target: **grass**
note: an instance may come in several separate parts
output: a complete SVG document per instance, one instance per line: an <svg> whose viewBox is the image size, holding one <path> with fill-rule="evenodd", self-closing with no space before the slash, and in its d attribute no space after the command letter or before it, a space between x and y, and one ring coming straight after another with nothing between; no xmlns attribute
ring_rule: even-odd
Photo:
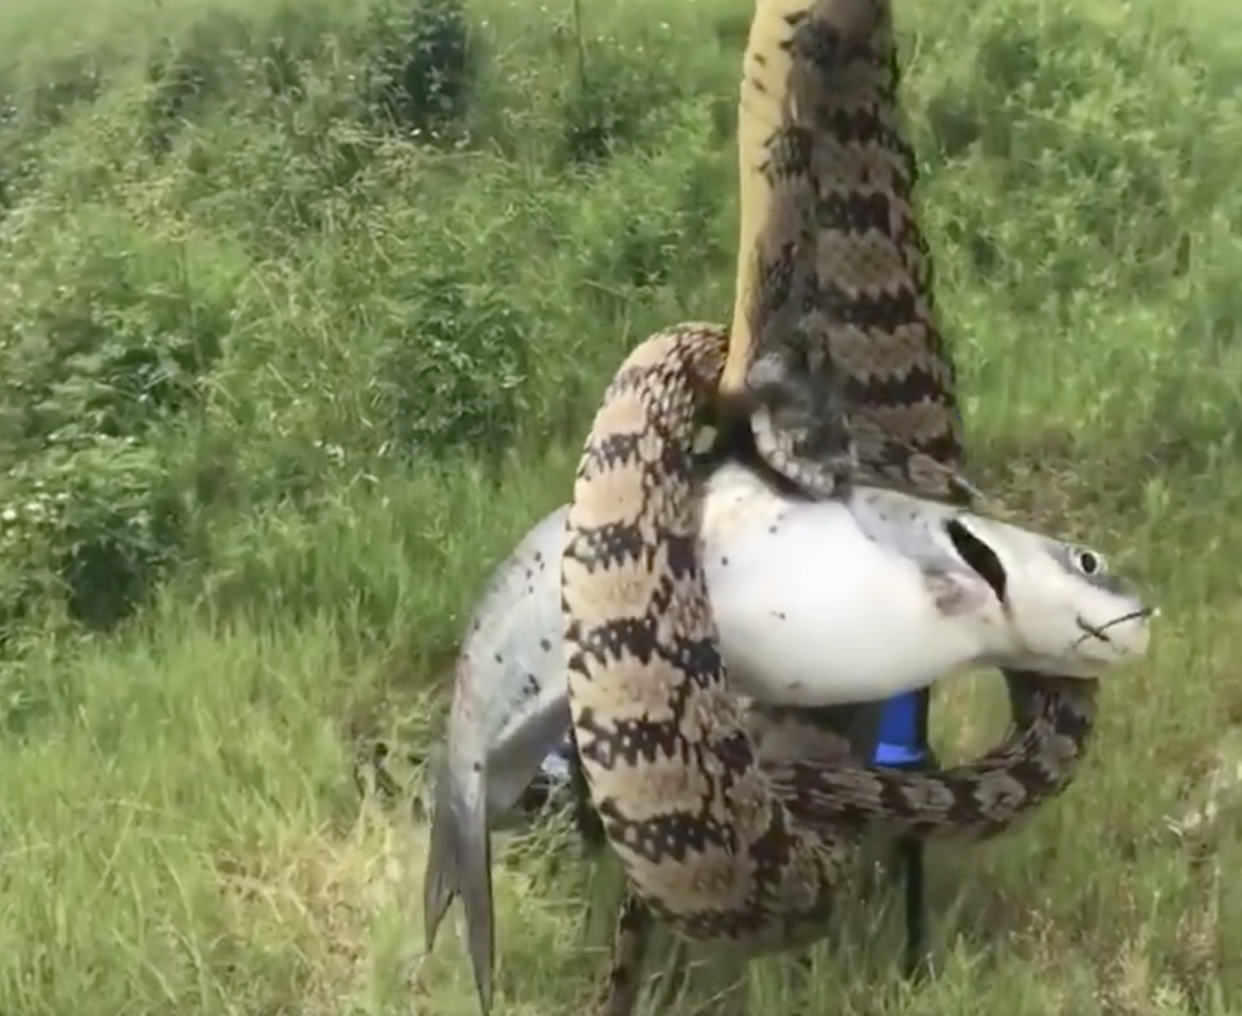
<svg viewBox="0 0 1242 1016"><path fill-rule="evenodd" d="M657 326L728 313L736 228L730 122L747 4L734 0L656 6L652 0L546 6L471 0L469 48L454 47L454 9L445 2L14 0L0 11L0 589L1 1012L61 1016L476 1012L467 970L451 936L423 963L417 909L422 830L357 794L354 761L378 737L419 746L438 735L452 649L488 571L539 516L562 500L587 416L623 350ZM1242 712L1242 464L1242 192L1235 183L1242 152L1242 23L1229 5L1053 0L899 3L927 226L938 258L940 304L959 356L976 482L1027 522L1098 545L1165 610L1150 660L1107 681L1095 750L1074 787L1021 832L977 848L932 851L936 976L915 988L896 977L897 921L881 907L853 911L805 986L777 959L756 965L754 1010L953 1016L1010 1011L1019 1016L1222 1016L1242 1006L1242 840L1235 783ZM579 1012L600 958L579 943L584 876L558 830L505 840L499 1013ZM956 758L996 738L1004 715L998 683L984 675L940 688L933 713L937 746Z"/></svg>

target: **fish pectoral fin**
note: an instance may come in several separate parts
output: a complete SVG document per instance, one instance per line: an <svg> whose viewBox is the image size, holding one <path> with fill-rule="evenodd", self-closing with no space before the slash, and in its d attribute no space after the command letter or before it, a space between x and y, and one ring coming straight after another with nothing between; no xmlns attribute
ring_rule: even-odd
<svg viewBox="0 0 1242 1016"><path fill-rule="evenodd" d="M512 810L536 778L545 759L565 744L571 721L567 693L563 689L553 693L544 693L503 729L488 752L487 798L492 828L496 828L503 815Z"/></svg>
<svg viewBox="0 0 1242 1016"><path fill-rule="evenodd" d="M495 949L494 906L484 769L470 770L463 776L447 754L438 767L434 797L434 808L424 880L424 927L426 952L431 953L439 926L455 898L461 896L465 916L467 944L483 1016L491 1011Z"/></svg>
<svg viewBox="0 0 1242 1016"><path fill-rule="evenodd" d="M938 612L947 617L958 617L979 609L990 596L990 591L972 575L952 570L924 569L923 574L925 586Z"/></svg>

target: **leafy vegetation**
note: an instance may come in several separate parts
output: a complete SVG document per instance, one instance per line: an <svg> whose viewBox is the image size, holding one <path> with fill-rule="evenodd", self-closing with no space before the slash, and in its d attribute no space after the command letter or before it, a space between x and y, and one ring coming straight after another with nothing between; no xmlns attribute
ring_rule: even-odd
<svg viewBox="0 0 1242 1016"><path fill-rule="evenodd" d="M462 957L446 941L413 985L421 831L358 802L352 757L381 735L420 745L437 734L452 649L484 577L529 525L563 499L587 417L625 348L678 319L723 319L730 306L736 224L732 138L738 59L750 7L738 0L545 6L488 0L171 0L11 0L0 13L0 756L5 920L0 921L0 1011L36 1015L475 1012ZM937 261L941 310L959 355L976 481L1021 518L1105 547L1165 608L1152 659L1109 682L1093 758L1074 788L1023 832L976 849L934 853L937 975L917 988L896 978L894 921L861 911L820 955L808 989L774 960L757 965L754 1005L866 1014L1072 1013L1076 1016L1221 1016L1242 1006L1242 889L1224 878L1242 862L1236 805L1180 836L1169 825L1212 775L1237 769L1242 615L1242 286L1242 21L1225 5L1053 0L899 1L909 110L923 166L922 202ZM598 966L578 945L581 872L533 862L522 838L505 846L501 951L505 1013L576 1012ZM976 750L999 732L1004 693L984 674L937 692L937 741L949 757Z"/></svg>

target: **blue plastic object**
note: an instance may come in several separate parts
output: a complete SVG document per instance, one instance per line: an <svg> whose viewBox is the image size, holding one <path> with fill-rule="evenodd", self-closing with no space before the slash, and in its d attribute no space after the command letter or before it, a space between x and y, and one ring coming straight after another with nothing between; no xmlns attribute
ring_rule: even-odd
<svg viewBox="0 0 1242 1016"><path fill-rule="evenodd" d="M925 707L923 691L915 691L895 697L887 701L882 708L878 735L878 742L873 757L876 764L891 767L918 766L924 762L927 755L925 722L923 714Z"/></svg>

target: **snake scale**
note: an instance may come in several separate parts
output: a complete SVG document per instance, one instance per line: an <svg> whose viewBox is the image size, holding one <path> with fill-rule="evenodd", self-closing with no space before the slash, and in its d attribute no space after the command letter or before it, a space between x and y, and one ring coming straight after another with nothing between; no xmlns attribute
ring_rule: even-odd
<svg viewBox="0 0 1242 1016"><path fill-rule="evenodd" d="M613 379L594 422L575 479L561 573L568 676L575 741L593 806L629 880L603 1010L613 1016L631 1012L653 914L684 938L732 945L750 954L818 939L857 833L865 823L922 836L995 834L1068 786L1094 723L1095 684L1007 672L1014 726L1002 744L969 764L936 773L915 774L812 759L775 758L758 749L747 708L727 691L700 561L693 441L706 419L745 450L811 497L837 496L858 478L952 500L963 496L956 477L964 457L953 365L935 321L931 259L914 211L915 158L900 119L897 63L890 0L759 0L746 52L740 107L741 222L736 302L731 331L690 323L653 336L632 352Z"/></svg>

